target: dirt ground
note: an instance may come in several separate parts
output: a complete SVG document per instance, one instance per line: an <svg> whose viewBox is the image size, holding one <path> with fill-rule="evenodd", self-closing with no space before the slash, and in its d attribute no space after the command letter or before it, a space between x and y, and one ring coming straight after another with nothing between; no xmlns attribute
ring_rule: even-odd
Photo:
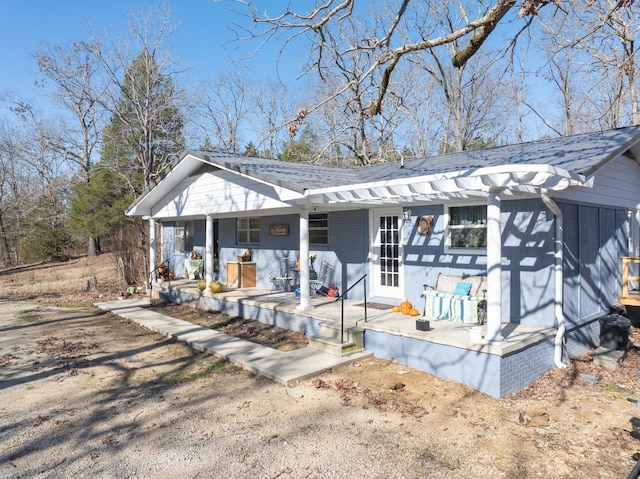
<svg viewBox="0 0 640 479"><path fill-rule="evenodd" d="M640 409L626 398L640 399L640 333L634 329L634 343L621 367L616 371L594 364L589 355L573 360L568 370L555 369L523 391L498 401L459 384L422 373L394 362L374 358L331 371L288 388L247 373L215 357L195 351L91 306L92 302L115 299L120 293L114 260L106 254L97 259L80 259L60 265L40 265L0 273L0 477L180 477L323 478L344 476L394 478L627 478L640 455ZM304 347L305 339L300 335L209 312L201 312L170 306L164 312L278 347Z"/></svg>

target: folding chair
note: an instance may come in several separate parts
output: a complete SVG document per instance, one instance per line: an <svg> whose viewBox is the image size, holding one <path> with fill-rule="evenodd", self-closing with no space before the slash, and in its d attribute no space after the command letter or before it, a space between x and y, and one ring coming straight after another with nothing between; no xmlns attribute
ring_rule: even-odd
<svg viewBox="0 0 640 479"><path fill-rule="evenodd" d="M276 290L287 291L291 291L291 282L293 278L291 271L291 259L286 258L280 261L280 272L273 272L269 273L269 277L272 284L272 292ZM295 265L295 260L293 260L293 265Z"/></svg>
<svg viewBox="0 0 640 479"><path fill-rule="evenodd" d="M326 261L322 261L318 275L316 279L309 281L310 289L310 294L313 295L318 293L318 291L327 281L330 268L330 264Z"/></svg>

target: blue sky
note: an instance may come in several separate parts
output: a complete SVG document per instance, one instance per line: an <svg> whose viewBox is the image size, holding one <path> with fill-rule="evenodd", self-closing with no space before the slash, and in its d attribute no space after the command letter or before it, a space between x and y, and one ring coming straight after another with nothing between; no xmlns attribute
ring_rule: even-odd
<svg viewBox="0 0 640 479"><path fill-rule="evenodd" d="M35 79L39 77L37 66L30 53L37 51L44 41L54 45L66 45L72 41L85 39L88 23L97 34L104 37L110 32L122 32L126 26L124 16L128 11L160 5L160 0L0 0L0 77L0 93L10 91L22 98L35 98L38 93L33 86ZM249 49L249 44L228 43L234 36L230 28L234 24L245 20L230 9L239 9L242 5L229 1L201 0L171 0L167 2L173 11L172 19L178 26L172 39L177 63L189 69L186 75L203 79L209 76L214 77L218 72L229 68L229 60L243 58ZM251 60L252 71L261 78L276 79L276 64L278 45L272 44ZM280 76L295 78L295 65L286 62L280 65Z"/></svg>

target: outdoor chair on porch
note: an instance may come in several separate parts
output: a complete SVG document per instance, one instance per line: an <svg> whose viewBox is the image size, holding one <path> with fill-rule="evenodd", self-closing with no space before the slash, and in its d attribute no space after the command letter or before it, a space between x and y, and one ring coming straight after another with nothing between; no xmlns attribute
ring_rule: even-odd
<svg viewBox="0 0 640 479"><path fill-rule="evenodd" d="M322 261L318 274L316 278L309 281L311 295L317 294L321 287L327 283L329 272L332 266L326 261Z"/></svg>
<svg viewBox="0 0 640 479"><path fill-rule="evenodd" d="M284 291L291 291L291 283L293 279L292 268L295 267L296 260L289 258L285 258L281 260L279 272L270 272L269 277L272 284L272 292L277 290Z"/></svg>

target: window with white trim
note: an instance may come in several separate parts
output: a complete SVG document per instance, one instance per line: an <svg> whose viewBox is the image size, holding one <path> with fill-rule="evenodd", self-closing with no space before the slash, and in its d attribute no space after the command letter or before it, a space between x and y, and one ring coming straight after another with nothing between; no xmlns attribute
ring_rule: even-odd
<svg viewBox="0 0 640 479"><path fill-rule="evenodd" d="M447 240L447 246L454 249L477 250L486 250L487 242L487 209L486 205L468 205L464 206L449 206L447 210L448 221Z"/></svg>
<svg viewBox="0 0 640 479"><path fill-rule="evenodd" d="M184 222L176 220L174 228L174 248L175 252L187 253L193 250L193 243L194 225L193 221Z"/></svg>
<svg viewBox="0 0 640 479"><path fill-rule="evenodd" d="M328 214L309 214L309 243L312 245L328 245Z"/></svg>
<svg viewBox="0 0 640 479"><path fill-rule="evenodd" d="M260 220L257 216L252 218L238 218L236 226L236 236L238 244L256 244L260 243Z"/></svg>

